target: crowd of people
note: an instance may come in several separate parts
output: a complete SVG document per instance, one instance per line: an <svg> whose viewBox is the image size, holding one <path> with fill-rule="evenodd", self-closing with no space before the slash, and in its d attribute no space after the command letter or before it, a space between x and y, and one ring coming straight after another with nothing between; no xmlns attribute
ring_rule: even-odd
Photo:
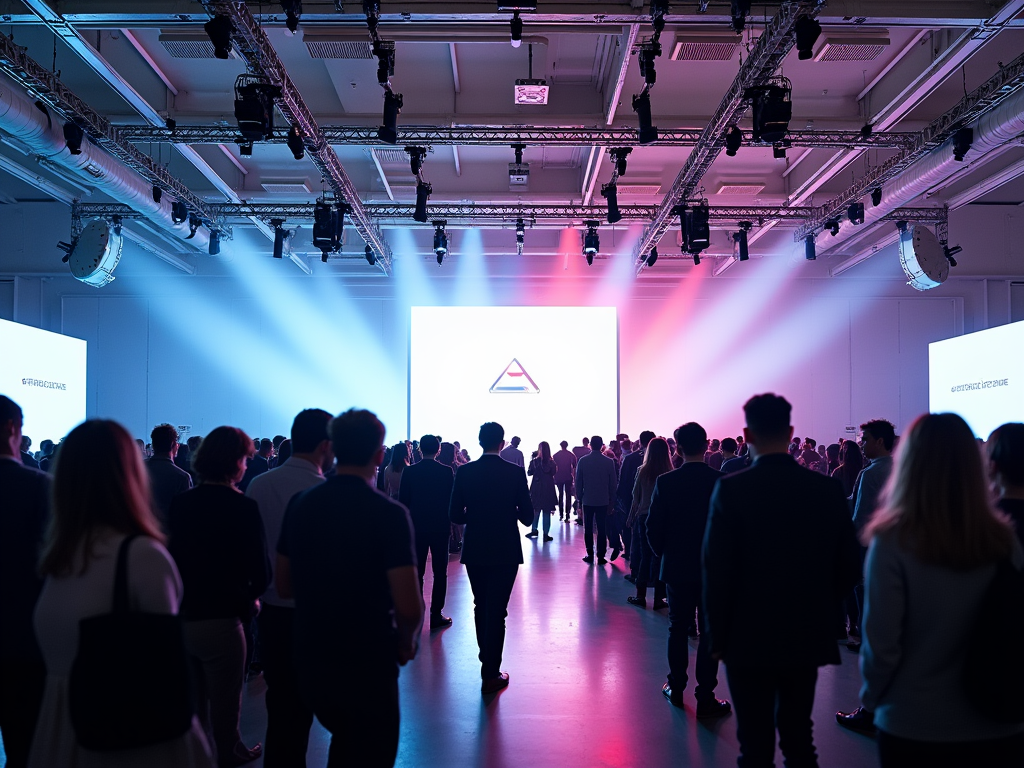
<svg viewBox="0 0 1024 768"><path fill-rule="evenodd" d="M1024 766L1022 692L1000 697L998 656L988 685L965 687L963 671L978 646L979 606L1018 590L1024 558L1024 423L1005 423L980 447L967 424L956 414L923 414L898 439L893 424L879 419L862 423L859 438L826 445L794 437L789 402L766 393L745 403L743 435L712 440L697 422L682 424L669 436L589 436L577 446L540 442L527 461L520 438L489 421L478 431L479 457L435 434L385 447L385 426L369 411L304 410L295 417L289 436L255 439L228 425L183 442L173 425L157 425L147 445L110 420L89 420L33 455L18 404L0 395L0 728L9 766L239 766L263 756L265 766L303 766L314 715L331 734L328 765L392 766L399 747L398 669L416 658L422 624L439 633L454 622L444 613L450 553L458 551L472 590L482 696L491 698L511 683L502 663L508 606L523 557L523 537L545 547L554 521L583 526L584 561L590 568L628 559L632 606L668 611L666 700L683 709L691 640L696 640L693 692L698 720L735 716L741 768L773 766L776 732L788 767L817 767L811 716L819 667L840 662L841 643L859 654L862 705L835 715L841 726L877 734L881 766ZM117 703L80 685L85 622L123 609L134 615L171 616L189 674L186 714L174 731L149 744L111 724L106 747L83 746L83 710L112 711ZM266 680L266 743L247 746L240 735L241 696L247 671L259 669ZM360 621L355 626L338 606L355 572L360 575ZM715 697L723 663L732 701ZM375 546L345 548L354 529ZM428 559L434 576L428 605L422 592ZM137 663L165 667L174 659L154 658ZM126 584L126 608L111 598Z"/></svg>

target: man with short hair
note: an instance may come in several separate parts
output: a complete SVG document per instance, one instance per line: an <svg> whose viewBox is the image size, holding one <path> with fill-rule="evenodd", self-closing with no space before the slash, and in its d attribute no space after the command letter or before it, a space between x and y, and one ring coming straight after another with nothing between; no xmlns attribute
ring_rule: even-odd
<svg viewBox="0 0 1024 768"><path fill-rule="evenodd" d="M295 599L294 644L298 686L302 699L332 736L328 765L393 766L397 753L399 737L399 697L397 681L399 668L416 656L422 614L412 528L406 509L373 487L377 466L383 462L385 427L371 411L352 409L330 421L331 446L336 458L335 476L299 494L288 504L278 541L275 583L279 597ZM360 530L371 546L358 547L339 557L338 544L349 539L352 530ZM353 573L359 576L358 614L343 609L352 592Z"/></svg>
<svg viewBox="0 0 1024 768"><path fill-rule="evenodd" d="M44 582L36 570L49 514L50 477L38 470L24 466L21 461L23 417L21 408L9 398L0 394L0 628L0 729L9 768L24 768L27 764L44 690L46 670L33 628L33 612Z"/></svg>
<svg viewBox="0 0 1024 768"><path fill-rule="evenodd" d="M582 558L584 562L592 563L594 559L594 530L595 524L597 529L597 563L603 565L608 561L604 557L607 544L607 531L608 519L614 512L617 483L617 474L614 460L602 453L603 441L601 436L594 435L590 440L591 452L582 457L577 464L576 477L576 490L585 521L585 539L587 554Z"/></svg>
<svg viewBox="0 0 1024 768"><path fill-rule="evenodd" d="M446 601L449 542L451 526L448 515L455 473L452 468L436 461L441 442L433 435L423 435L418 444L423 459L403 471L398 500L408 509L413 523L420 589L422 593L428 551L431 558L433 580L430 611L430 630L451 626L453 620L442 613Z"/></svg>
<svg viewBox="0 0 1024 768"><path fill-rule="evenodd" d="M513 436L509 445L500 452L500 457L506 461L525 469L525 461L524 454L518 448L522 440L517 436Z"/></svg>
<svg viewBox="0 0 1024 768"><path fill-rule="evenodd" d="M740 471L750 465L751 461L749 455L739 455L741 444L732 438L724 438L721 444L723 452L723 461L721 469L722 473L727 475Z"/></svg>
<svg viewBox="0 0 1024 768"><path fill-rule="evenodd" d="M166 531L167 518L173 497L192 489L191 476L175 464L174 460L177 454L179 436L176 428L170 424L164 423L155 427L151 433L153 455L145 461L150 480L153 507L162 526Z"/></svg>
<svg viewBox="0 0 1024 768"><path fill-rule="evenodd" d="M254 439L254 445L257 451L255 455L248 460L247 469L242 479L238 484L239 490L245 492L253 479L258 476L270 470L270 460L273 455L273 444L270 439L264 438L262 440Z"/></svg>
<svg viewBox="0 0 1024 768"><path fill-rule="evenodd" d="M804 469L787 452L794 429L790 426L791 405L783 398L770 393L751 398L744 406L747 425L744 434L756 461L748 470L719 479L713 493L703 548L703 580L705 619L712 657L724 661L737 722L741 766L773 766L777 728L786 765L803 768L818 768L812 733L812 709L819 666L841 663L835 640L835 620L838 603L858 579L858 546L841 487L836 480ZM764 633L765 626L786 626L786 633Z"/></svg>
<svg viewBox="0 0 1024 768"><path fill-rule="evenodd" d="M525 474L501 457L504 431L500 424L489 422L480 427L479 442L484 454L478 460L461 466L456 472L449 509L449 518L452 523L465 525L461 561L465 566L474 597L474 613L482 680L481 691L483 695L494 694L509 685L509 675L500 670L504 643L507 608L519 567L523 562L521 542L516 521L529 526L533 520L533 505Z"/></svg>
<svg viewBox="0 0 1024 768"><path fill-rule="evenodd" d="M674 435L683 463L680 467L657 478L646 525L648 542L655 556L660 559L660 579L665 582L669 601L668 678L662 689L663 695L676 707L683 708L683 691L687 685L688 629L696 614L700 628L704 628L704 612L701 599L701 551L712 492L722 474L704 462L707 434L701 425L691 422L676 428ZM728 715L732 709L729 702L717 699L714 694L717 683L718 662L710 656L710 634L704 630L699 637L695 664L697 719L710 719Z"/></svg>
<svg viewBox="0 0 1024 768"><path fill-rule="evenodd" d="M802 462L803 466L813 471L817 471L817 465L820 458L816 450L816 440L809 437L805 437L800 452L797 459Z"/></svg>
<svg viewBox="0 0 1024 768"><path fill-rule="evenodd" d="M266 687L267 731L264 749L264 764L266 768L304 766L313 713L303 702L299 690L294 658L293 626L295 619L295 600L280 596L273 579L261 598L262 608L258 616L260 655ZM306 409L297 414L291 428L292 455L279 466L254 478L246 490L246 495L257 502L270 546L276 546L288 504L298 494L324 482L324 474L333 464L334 456L328 432L331 414L322 409Z"/></svg>
<svg viewBox="0 0 1024 768"><path fill-rule="evenodd" d="M32 440L29 436L23 435L21 441L20 451L22 464L28 467L38 469L38 463L29 450L32 444Z"/></svg>
<svg viewBox="0 0 1024 768"><path fill-rule="evenodd" d="M568 450L568 442L564 440L560 444L560 450L553 455L556 466L554 480L558 494L559 518L569 522L572 508L572 498L574 490L574 478L575 470L578 460L575 454Z"/></svg>

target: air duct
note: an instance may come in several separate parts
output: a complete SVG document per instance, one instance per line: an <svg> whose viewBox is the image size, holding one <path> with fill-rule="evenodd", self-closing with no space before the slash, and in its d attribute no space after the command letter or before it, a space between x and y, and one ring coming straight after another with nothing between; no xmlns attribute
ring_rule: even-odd
<svg viewBox="0 0 1024 768"><path fill-rule="evenodd" d="M175 199L170 195L164 195L160 204L153 201L152 184L90 141L83 141L80 154L72 155L65 143L62 121L50 112L35 104L20 92L7 78L0 81L0 130L18 139L36 154L65 167L117 202L127 205L147 218L150 222L182 239L189 237L189 224L173 224L170 210ZM206 249L209 241L207 229L201 227L189 243L198 249Z"/></svg>
<svg viewBox="0 0 1024 768"><path fill-rule="evenodd" d="M864 224L869 226L896 209L906 205L945 180L965 166L954 158L953 136L941 144L882 187L882 196L879 206L865 208ZM965 158L968 162L973 161L1002 146L1024 133L1024 89L1020 89L996 107L987 112L968 127L973 128L973 143ZM817 236L818 253L833 253L846 241L865 232L864 225L855 227L845 220L834 238L826 231Z"/></svg>

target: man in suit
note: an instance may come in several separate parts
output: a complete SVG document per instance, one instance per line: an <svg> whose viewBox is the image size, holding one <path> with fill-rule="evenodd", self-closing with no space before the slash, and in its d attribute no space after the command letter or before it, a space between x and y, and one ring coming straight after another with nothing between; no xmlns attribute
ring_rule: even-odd
<svg viewBox="0 0 1024 768"><path fill-rule="evenodd" d="M37 564L47 522L50 478L40 471L21 465L21 450L23 418L21 408L8 397L0 395L0 625L3 629L0 633L0 729L9 768L24 768L27 762L43 694L46 671L33 629L33 613L43 582L37 571Z"/></svg>
<svg viewBox="0 0 1024 768"><path fill-rule="evenodd" d="M239 490L243 492L247 490L249 483L256 477L270 470L269 462L273 452L273 444L270 439L264 438L256 444L257 452L248 462L246 471L238 485Z"/></svg>
<svg viewBox="0 0 1024 768"><path fill-rule="evenodd" d="M32 444L32 439L28 436L22 435L20 450L21 452L21 460L24 466L36 469L38 468L38 463L29 450Z"/></svg>
<svg viewBox="0 0 1024 768"><path fill-rule="evenodd" d="M705 625L701 601L701 552L712 492L722 473L705 464L703 459L708 442L706 432L701 425L691 422L678 427L674 433L678 453L682 455L683 463L680 467L659 477L656 482L647 523L647 537L652 550L661 560L660 577L666 584L669 602L668 678L663 687L663 695L676 707L683 708L682 695L687 683L688 645L687 629L697 613L699 626ZM710 656L709 635L705 630L699 637L695 666L697 713L698 720L728 715L731 710L729 702L714 698L719 664Z"/></svg>
<svg viewBox="0 0 1024 768"><path fill-rule="evenodd" d="M703 577L705 625L701 630L710 634L711 657L724 661L737 720L737 734L740 745L739 765L745 768L767 768L774 763L776 727L787 766L794 768L818 768L813 739L811 714L819 665L841 663L835 639L836 605L859 578L859 549L840 483L799 466L787 449L794 430L790 425L791 405L783 398L770 393L751 398L744 406L746 421L744 435L756 460L749 469L720 479L713 493L703 548ZM786 626L786 633L764 633L765 626Z"/></svg>
<svg viewBox="0 0 1024 768"><path fill-rule="evenodd" d="M516 521L529 526L533 520L533 506L525 474L521 468L502 459L500 453L504 444L504 431L500 424L490 422L480 426L479 443L484 452L480 459L462 466L456 472L449 510L450 522L466 525L461 560L465 566L474 596L476 634L480 653L482 685L481 690L484 695L498 692L509 684L509 674L500 671L505 634L507 608L519 567L523 560L521 541Z"/></svg>
<svg viewBox="0 0 1024 768"><path fill-rule="evenodd" d="M408 509L413 523L420 588L422 592L428 550L431 555L433 582L430 611L430 629L440 629L450 626L453 620L442 613L446 598L450 532L451 527L448 515L454 480L453 468L435 461L441 445L439 439L433 435L425 435L418 441L423 460L403 470L398 500Z"/></svg>
<svg viewBox="0 0 1024 768"><path fill-rule="evenodd" d="M159 425L152 430L151 435L153 454L145 463L150 479L153 508L166 531L167 517L173 497L192 488L191 476L174 462L178 449L178 433L174 426L165 423Z"/></svg>
<svg viewBox="0 0 1024 768"><path fill-rule="evenodd" d="M618 477L614 460L602 454L603 438L596 435L590 439L591 453L582 457L577 464L576 479L576 490L585 521L585 541L587 554L582 558L584 562L592 563L594 558L594 526L597 530L597 544L598 564L604 565L607 561L604 556L607 543L607 528L609 517L614 513L615 497ZM612 553L617 556L617 549Z"/></svg>

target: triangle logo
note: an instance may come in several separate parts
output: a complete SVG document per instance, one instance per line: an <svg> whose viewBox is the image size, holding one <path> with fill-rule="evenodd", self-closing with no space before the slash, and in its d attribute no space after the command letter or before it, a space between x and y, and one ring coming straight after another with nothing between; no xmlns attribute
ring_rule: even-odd
<svg viewBox="0 0 1024 768"><path fill-rule="evenodd" d="M490 388L489 392L493 394L505 393L536 394L540 391L536 384L518 360L514 358Z"/></svg>

